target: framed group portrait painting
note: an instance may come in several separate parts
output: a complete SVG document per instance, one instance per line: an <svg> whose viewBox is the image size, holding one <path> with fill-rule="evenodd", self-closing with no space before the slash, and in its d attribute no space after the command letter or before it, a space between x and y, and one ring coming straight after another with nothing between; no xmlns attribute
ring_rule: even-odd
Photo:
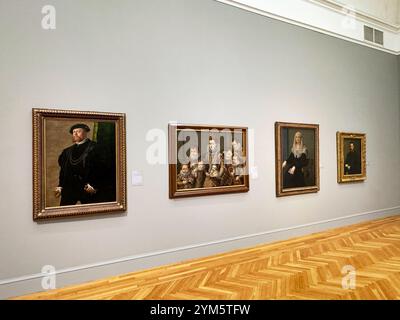
<svg viewBox="0 0 400 320"><path fill-rule="evenodd" d="M337 179L338 183L342 183L361 182L366 180L366 134L360 133L337 132Z"/></svg>
<svg viewBox="0 0 400 320"><path fill-rule="evenodd" d="M189 125L179 124L169 124L169 196L171 199L175 198L210 195L230 193L245 192L249 191L249 187L247 137L247 127L227 126Z"/></svg>
<svg viewBox="0 0 400 320"><path fill-rule="evenodd" d="M122 212L126 210L127 203L126 194L126 141L125 114L119 113L92 112L36 108L32 110L33 124L33 220L39 220L72 216L78 216Z"/></svg>
<svg viewBox="0 0 400 320"><path fill-rule="evenodd" d="M303 124L297 123L275 122L275 162L276 168L276 196L280 197L301 194L318 192L320 188L319 159L319 125L315 124Z"/></svg>

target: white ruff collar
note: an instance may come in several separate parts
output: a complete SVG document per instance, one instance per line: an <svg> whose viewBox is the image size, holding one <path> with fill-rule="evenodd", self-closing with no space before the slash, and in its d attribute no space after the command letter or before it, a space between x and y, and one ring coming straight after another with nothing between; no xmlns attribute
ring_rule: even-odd
<svg viewBox="0 0 400 320"><path fill-rule="evenodd" d="M85 138L84 140L80 142L76 142L76 145L80 145L85 143L88 139L89 138Z"/></svg>

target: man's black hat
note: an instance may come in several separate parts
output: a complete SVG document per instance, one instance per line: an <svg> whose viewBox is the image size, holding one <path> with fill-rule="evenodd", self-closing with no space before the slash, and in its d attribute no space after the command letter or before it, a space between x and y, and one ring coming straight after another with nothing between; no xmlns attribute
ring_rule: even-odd
<svg viewBox="0 0 400 320"><path fill-rule="evenodd" d="M76 124L71 127L69 133L72 134L73 130L78 128L82 128L83 129L87 132L91 131L90 130L90 129L86 124L78 123L80 124Z"/></svg>

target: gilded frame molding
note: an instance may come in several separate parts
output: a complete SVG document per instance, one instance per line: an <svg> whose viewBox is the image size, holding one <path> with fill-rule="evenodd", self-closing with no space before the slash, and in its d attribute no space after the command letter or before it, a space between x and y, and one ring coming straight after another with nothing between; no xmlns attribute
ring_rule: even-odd
<svg viewBox="0 0 400 320"><path fill-rule="evenodd" d="M126 118L124 113L116 113L83 111L37 108L32 108L32 124L33 132L32 136L33 146L32 160L33 166L33 221L49 219L92 215L97 214L109 214L127 211L126 162ZM47 118L72 119L89 119L115 121L116 127L116 162L117 166L116 171L117 182L116 187L116 201L90 204L80 204L71 206L59 207L46 207L45 202L44 187L45 179L44 174L45 170L44 166L45 122Z"/></svg>
<svg viewBox="0 0 400 320"><path fill-rule="evenodd" d="M360 133L337 132L336 136L337 144L337 182L341 184L344 183L361 182L365 181L367 177L366 170L366 134ZM346 139L356 139L360 140L361 150L360 149L361 163L361 174L354 174L348 175L344 174L344 166L345 158L344 141Z"/></svg>

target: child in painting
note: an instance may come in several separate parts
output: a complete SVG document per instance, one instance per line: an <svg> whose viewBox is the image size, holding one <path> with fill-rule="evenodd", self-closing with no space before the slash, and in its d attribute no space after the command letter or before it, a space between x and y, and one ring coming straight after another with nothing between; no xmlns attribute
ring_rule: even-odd
<svg viewBox="0 0 400 320"><path fill-rule="evenodd" d="M190 167L197 165L199 158L199 153L197 148L196 147L192 147L191 149L190 147L190 152L189 157Z"/></svg>
<svg viewBox="0 0 400 320"><path fill-rule="evenodd" d="M231 150L229 150L224 152L224 161L225 165L231 165L232 163L232 158L233 154Z"/></svg>
<svg viewBox="0 0 400 320"><path fill-rule="evenodd" d="M219 167L218 169L219 166L215 164L214 164L210 166L210 168L209 172L206 172L205 188L206 187L213 187L220 186L221 184L221 175Z"/></svg>
<svg viewBox="0 0 400 320"><path fill-rule="evenodd" d="M181 168L180 172L177 176L177 185L178 189L189 189L193 187L194 179L194 178L189 168L189 165L185 164L183 164Z"/></svg>
<svg viewBox="0 0 400 320"><path fill-rule="evenodd" d="M235 185L242 184L245 182L243 181L244 175L244 163L242 163L242 158L238 155L234 155L232 158L232 164L234 169L233 171L234 183Z"/></svg>
<svg viewBox="0 0 400 320"><path fill-rule="evenodd" d="M221 153L219 147L219 146L216 141L212 138L210 137L208 145L208 150L207 157L209 165L218 164L220 164L221 157ZM211 169L211 168L212 167L208 168Z"/></svg>
<svg viewBox="0 0 400 320"><path fill-rule="evenodd" d="M233 154L236 155L241 156L243 155L242 151L242 147L240 142L236 140L235 140L232 142L233 152L234 150Z"/></svg>
<svg viewBox="0 0 400 320"><path fill-rule="evenodd" d="M197 188L203 188L206 177L206 168L203 161L199 161L196 165L192 167L192 176L193 176L195 180L194 187Z"/></svg>
<svg viewBox="0 0 400 320"><path fill-rule="evenodd" d="M231 150L228 150L223 152L223 157L221 154L221 160L219 173L220 179L220 185L223 186L229 186L233 184L233 177L231 173L233 169L232 162L232 156L233 154Z"/></svg>

